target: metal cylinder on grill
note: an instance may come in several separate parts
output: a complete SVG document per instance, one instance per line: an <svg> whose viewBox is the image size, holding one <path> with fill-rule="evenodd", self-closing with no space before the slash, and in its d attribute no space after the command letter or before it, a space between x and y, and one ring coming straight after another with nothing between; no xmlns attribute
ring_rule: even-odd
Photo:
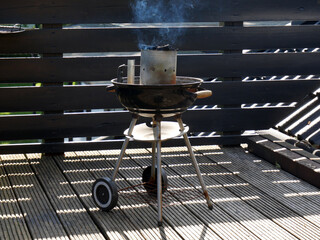
<svg viewBox="0 0 320 240"><path fill-rule="evenodd" d="M140 83L144 85L165 84L176 84L176 79L177 57L177 50L163 50L159 49L153 50L148 49L141 51L140 68Z"/></svg>

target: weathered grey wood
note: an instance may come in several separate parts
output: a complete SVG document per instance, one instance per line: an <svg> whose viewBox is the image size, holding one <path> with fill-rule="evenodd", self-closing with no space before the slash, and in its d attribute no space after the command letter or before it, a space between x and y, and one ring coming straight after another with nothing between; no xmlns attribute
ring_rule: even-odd
<svg viewBox="0 0 320 240"><path fill-rule="evenodd" d="M85 208L82 204L77 195L69 184L60 184L68 181L55 163L52 157L45 156L41 156L41 154L28 154L27 157L29 162L38 162L38 164L32 164L33 171L37 173L37 177L49 199L68 235L72 239L104 239L108 235L103 236L93 221ZM78 223L76 224L69 224L71 223Z"/></svg>
<svg viewBox="0 0 320 240"><path fill-rule="evenodd" d="M148 38L150 43L154 37L160 30L159 28L125 28L118 27L114 28L70 29L49 29L31 30L18 34L6 34L0 38L0 52L5 53L54 53L59 52L70 53L74 52L78 53L83 52L122 52L139 51L138 44L137 30L147 40ZM181 51L192 50L196 50L247 49L309 48L314 48L318 47L316 39L320 38L320 26L286 26L274 27L266 26L263 27L192 27L177 29L173 28L169 28L171 32L178 31L182 31L181 37L174 47L178 48Z"/></svg>
<svg viewBox="0 0 320 240"><path fill-rule="evenodd" d="M43 2L38 0L34 0L26 2L21 0L16 0L3 3L0 10L0 22L10 23L14 23L18 22L23 23L76 23L83 22L92 23L115 22L128 22L132 21L132 15L129 6L129 0L113 1L106 2L97 0L93 1L84 0L78 1L74 0L67 3L62 0L58 0L54 2ZM318 20L319 16L319 5L317 1L307 1L297 0L291 1L287 0L283 1L273 1L271 2L266 0L255 2L248 0L234 1L230 0L217 2L208 0L202 1L197 5L195 4L192 13L184 21L232 21L255 20Z"/></svg>
<svg viewBox="0 0 320 240"><path fill-rule="evenodd" d="M188 212L187 208L181 204L176 204L167 208L163 208L164 214L164 224L165 228L169 228L165 231L169 233L173 230L166 225L173 226L178 223L183 219L183 223L180 223L181 227L179 228L175 228L176 232L184 239L188 237L192 239L198 239L202 237L210 239L220 239L220 237L210 229L205 227L206 230L204 234L202 229L194 228L193 224L194 225L202 225L202 222L195 215L191 214L187 214ZM126 179L126 182L120 181L117 185L119 189L126 187L135 185L141 183L140 178L142 175L143 169L133 161L129 158L123 160L119 174L119 179ZM117 158L117 155L109 154L108 160L103 163L101 161L97 161L99 158L99 153L95 154L91 152L88 153L93 155L91 156L93 157L87 156L86 152L80 152L80 155L83 155L82 159L89 169L103 169L107 168L104 172L96 171L97 177L105 176L111 174L110 168L112 169ZM157 209L151 209L146 203L143 207L148 208L144 211L149 212L149 217L151 214L150 222L145 224L151 224L155 225L157 220ZM126 196L122 196L120 191L119 199L119 203L120 207L126 203L133 203L132 199L122 200ZM189 233L185 231L187 227L191 230ZM168 236L168 240L172 238L172 233ZM142 195L143 191L136 190ZM138 215L142 211L136 210ZM144 221L141 219L135 219L138 221ZM126 212L130 209L125 209ZM151 228L151 230L155 230ZM159 236L159 232L157 235Z"/></svg>
<svg viewBox="0 0 320 240"><path fill-rule="evenodd" d="M177 74L183 76L206 77L231 77L289 75L311 75L320 74L319 63L320 53L315 52L313 53L290 53L268 54L229 54L225 55L217 54L187 55L182 55L178 57ZM127 56L117 57L83 57L75 58L25 59L0 59L0 83L13 82L50 82L101 81L110 80L116 77L116 71L119 65L127 62ZM134 58L138 61L138 56Z"/></svg>
<svg viewBox="0 0 320 240"><path fill-rule="evenodd" d="M316 153L317 151L316 149L306 143L290 137L289 136L279 132L278 131L274 129L269 129L271 130L259 132L258 134L271 141L288 149L289 150L294 152L313 161L320 163L320 156L316 156L316 155L312 153Z"/></svg>
<svg viewBox="0 0 320 240"><path fill-rule="evenodd" d="M235 149L230 149L230 152L225 152L229 160L230 164L224 166L230 171L238 169L240 177L246 181L275 199L309 221L313 223L314 226L316 226L315 231L311 231L311 234L318 232L320 226L319 211L318 205L308 200L304 197L302 192L294 192L282 185L278 184L277 177L272 177L275 175L279 175L280 178L282 174L282 170L271 167L266 168L262 166L259 166L259 160L264 161L261 159L257 158L257 156L251 155L243 155L243 150L234 148ZM318 194L320 190L316 190L314 189L309 191ZM249 162L253 163L256 162L258 163L249 166ZM248 168L253 169L249 173L247 172ZM294 179L299 181L299 177ZM320 235L318 233L314 236ZM211 156L207 156L211 158Z"/></svg>
<svg viewBox="0 0 320 240"><path fill-rule="evenodd" d="M274 200L275 206L267 208L271 201L266 201L258 207L255 204L258 200L249 200L251 196L258 196L262 199L269 197L264 194L260 193L251 185L247 182L237 177L237 173L226 170L223 166L229 162L225 154L229 151L213 146L211 152L216 154L211 154L210 158L205 157L197 152L197 159L204 176L205 181L211 183L211 185L216 186L212 189L209 189L209 192L216 204L238 221L258 237L263 238L293 238L294 232L285 225L295 223L295 220L289 220L279 221L273 217L284 215L281 211L288 213L289 212L288 208L275 201ZM185 174L194 172L194 169L190 162L191 161L187 155L185 150L181 148L172 148L167 151L168 156L173 153L177 155L174 160L167 157L164 158L165 163L170 167L171 175L178 174L183 177L187 181L198 187L200 186L198 179L194 176L190 177ZM263 222L269 222L268 227L262 224L258 224L254 219L258 219ZM233 188L238 188L240 193L240 194L233 190ZM249 193L245 193L246 189L250 189ZM303 218L296 214L296 218ZM214 162L209 159L218 159ZM241 208L242 212L238 212L239 208ZM220 166L216 162L221 162ZM225 181L231 179L234 181ZM272 223L269 219L273 219ZM268 236L266 236L266 232L268 232Z"/></svg>
<svg viewBox="0 0 320 240"><path fill-rule="evenodd" d="M21 155L2 155L1 159L10 181L13 186L19 186L12 188L17 199L23 199L26 201L20 201L19 204L28 226L30 233L33 238L47 238L68 239L68 236L63 227L59 219L51 205L50 202L37 179L34 173L28 163L24 155L20 154Z"/></svg>
<svg viewBox="0 0 320 240"><path fill-rule="evenodd" d="M20 236L22 236L26 239L32 239L29 230L22 212L19 206L19 202L16 198L9 180L8 176L5 171L3 164L0 156L0 187L1 191L0 198L0 213L1 217L0 226L1 231L0 234L0 239L20 239ZM20 200L23 201L23 199Z"/></svg>
<svg viewBox="0 0 320 240"><path fill-rule="evenodd" d="M199 160L203 165L210 164L210 158L212 160L211 164L216 163L215 171L222 174L213 175L212 173L211 177L225 187L226 189L245 201L249 205L274 222L299 239L305 238L309 237L310 232L316 236L319 234L319 229L315 227L301 215L298 214L280 201L272 198L267 194L254 186L251 182L244 180L236 174L227 174L230 173L226 168L223 163L228 155L228 161L230 155L234 154L231 161L238 156L237 153L240 155L243 162L243 166L238 168L240 173L244 170L246 164L248 164L247 160L251 160L255 157L251 155L246 157L242 149L238 148L235 152L233 148L229 151L226 149L221 149L222 154L209 156L204 158L200 158ZM252 165L249 172L260 172L264 170L272 172L277 170L275 167L263 161L261 163L257 161L257 163L252 163ZM279 178L279 181L283 180L285 176L285 171L277 174L273 174L270 179L263 179L266 181L272 181L275 183ZM267 176L267 173L262 172L261 175ZM256 168L257 164L261 165L261 168ZM296 194L302 192L296 190ZM211 153L205 151L204 154ZM297 184L297 186L301 186L303 184ZM276 238L280 238L278 235Z"/></svg>
<svg viewBox="0 0 320 240"><path fill-rule="evenodd" d="M132 116L127 111L119 112L67 114L61 115L57 114L20 116L6 116L0 118L0 140L28 139L59 138L65 137L88 136L106 136L123 135L124 129L128 128ZM267 129L274 125L292 111L294 107L271 107L273 108L239 109L217 109L189 110L183 116L184 122L189 125L192 132L201 132L220 131L227 130L231 131L248 130Z"/></svg>
<svg viewBox="0 0 320 240"><path fill-rule="evenodd" d="M118 176L116 182L119 193L118 205L137 227L139 229L144 229L141 233L145 238L150 239L154 238L155 239L161 238L165 234L167 240L183 239L179 233L179 230L172 228L172 225L165 222L161 228L156 227L157 211L150 206L147 202L143 202L142 196L140 195L142 202L133 197L136 194L134 192L128 193L120 192L120 189L130 186L133 183L128 178L135 178L142 175L141 169L135 168L137 169L130 169L122 171ZM81 151L76 153L83 163L82 168L92 170L90 171L97 179L102 177L111 176L113 168L118 156L116 155L109 155L107 160L104 159L105 156L101 155L98 151ZM122 168L130 167L128 165L134 166L131 160L127 161L123 161ZM134 204L139 204L138 208L129 208L125 206L136 205ZM141 183L140 180L134 180L135 184ZM125 163L130 162L129 165Z"/></svg>
<svg viewBox="0 0 320 240"><path fill-rule="evenodd" d="M107 93L106 88L107 84L100 86L74 86L58 87L54 86L46 87L22 87L0 88L0 112L39 111L74 110L89 109L100 109L123 108L116 96L116 93ZM309 93L320 87L320 80L284 80L282 81L265 81L231 82L223 82L203 83L201 87L212 90L213 94L210 98L200 99L195 102L196 105L218 105L248 103L266 103L289 102L298 102L302 99ZM10 98L10 102L6 100Z"/></svg>
<svg viewBox="0 0 320 240"><path fill-rule="evenodd" d="M316 194L307 194L310 193L319 191L319 188L315 187L304 181L302 181L296 177L289 173L284 171L280 171L279 174L267 174L266 170L264 175L268 177L270 180L276 183L281 186L283 186L293 191L293 195L298 195L314 203L315 204L320 205L320 196ZM263 167L265 169L269 169L273 167L271 164L266 161L262 161L259 163L260 171ZM301 149L299 150L301 151L294 151L297 153L302 156L304 156L310 159L313 159L309 156L313 154L311 154ZM279 139L278 138L277 144L279 144L285 147L289 149L286 145L282 144L281 142L279 143ZM268 135L263 137L268 137L268 139L270 139Z"/></svg>
<svg viewBox="0 0 320 240"><path fill-rule="evenodd" d="M213 207L212 211L209 210L202 194L198 197L196 197L197 193L201 189L195 190L194 187L199 185L199 181L195 175L195 170L193 166L191 166L191 160L179 155L189 155L185 148L165 148L163 152L163 166L168 178L168 191L170 195L166 194L166 196L170 197L183 204L190 211L195 215L210 229L211 229L224 239L231 239L237 237L251 239L256 239L256 235L248 230L245 223L239 223L236 219L232 217L232 214L216 201L219 188L215 181L205 181L205 183L216 187L208 189L209 194L215 203ZM135 162L134 166L138 166L145 168L151 164L150 159L147 158L152 153L143 149L135 149L127 151L127 153ZM176 214L171 212L176 210L164 209L167 214ZM110 154L107 151L100 151L104 155ZM207 165L208 169L212 170L213 166ZM199 153L196 152L197 158L198 160ZM174 157L169 157L166 155L174 155ZM179 189L185 189L182 193ZM187 173L189 177L184 177Z"/></svg>
<svg viewBox="0 0 320 240"><path fill-rule="evenodd" d="M62 170L65 177L70 183L73 188L79 196L85 208L90 210L88 212L95 221L97 225L109 239L118 239L123 240L132 238L135 239L143 239L142 230L135 225L133 223L129 217L120 209L116 206L110 213L103 212L98 209L94 203L92 197L92 186L95 180L94 176L90 172L84 165L79 157L75 153L71 152L66 154L63 156L54 156L55 161L61 170Z"/></svg>
<svg viewBox="0 0 320 240"><path fill-rule="evenodd" d="M312 184L317 187L320 187L319 179L320 175L320 164L312 161L307 158L302 156L287 149L283 149L283 147L266 139L262 137L258 136L256 137L248 138L248 147L249 151L260 157L262 157L266 160L276 165L282 166L281 168L306 181Z"/></svg>
<svg viewBox="0 0 320 240"><path fill-rule="evenodd" d="M214 202L214 211L209 211L201 195L193 199L194 187L199 187L199 183L194 173L194 169L188 156L186 147L163 148L163 165L169 180L169 192L175 195L170 199L174 205L164 207L164 213L169 224L162 228L156 228L156 211L148 206L145 202L141 203L134 198L122 198L119 202L119 206L107 213L97 209L92 200L91 193L91 187L96 177L109 175L112 171L120 150L111 150L83 152L69 152L62 156L54 156L55 164L48 156L42 159L40 154L26 155L31 163L27 162L24 155L1 155L2 161L9 170L7 176L12 180L11 185L16 193L21 192L12 199L20 202L25 208L29 207L35 209L56 206L73 202L78 198L71 196L74 189L86 210L109 239L159 239L159 236L168 239L178 239L182 237L189 239L215 238L228 239L254 239L258 238L264 240L277 238L296 239L317 239L320 233L319 212L319 189L310 185L291 175L275 167L240 148L221 148L213 145L203 146L195 146L196 156L210 195ZM141 173L143 168L151 164L150 149L128 149L126 158L121 166L116 184L120 187L140 182ZM51 191L53 197L72 187L71 195L62 196L45 205L40 200L32 205L29 198L38 200L40 196L27 195L30 191L39 192L45 186L47 192ZM68 221L67 228L72 229L82 228L78 235L69 236L74 239L88 239L93 236L85 223L80 226L78 221ZM45 232L49 236L46 225L36 220L45 217L52 217L38 210L32 226L38 232L30 238L35 239ZM40 181L46 185L35 184L31 187L30 179L35 177L30 170L30 163ZM27 237L18 232L11 232L10 239L15 236L19 239ZM53 229L52 233L59 240L57 233ZM0 182L4 179L0 169ZM11 222L13 227L17 223L16 219ZM25 219L31 216L25 214ZM46 178L48 182L42 182ZM45 171L50 168L51 172Z"/></svg>

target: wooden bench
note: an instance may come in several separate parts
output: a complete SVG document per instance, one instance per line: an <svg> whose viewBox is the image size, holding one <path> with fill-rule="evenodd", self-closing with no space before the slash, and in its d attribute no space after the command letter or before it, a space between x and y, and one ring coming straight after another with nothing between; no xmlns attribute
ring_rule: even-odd
<svg viewBox="0 0 320 240"><path fill-rule="evenodd" d="M0 153L44 152L48 153L81 150L120 148L122 143L122 132L128 127L131 117L122 107L114 94L105 91L106 81L116 77L117 67L126 62L129 57L139 61L139 51L136 32L141 31L146 37L151 37L159 31L159 27L154 27L131 25L133 17L129 1L96 1L80 0L32 1L12 0L3 2L0 7L0 24L13 23L36 24L36 28L17 33L0 34L0 112L14 112L18 115L0 115L0 141L25 140L42 140L38 143L0 144ZM294 102L300 102L320 86L319 77L312 77L320 74L320 51L301 51L301 49L313 49L319 47L320 25L267 26L273 21L292 21L296 20L319 21L320 5L319 1L284 0L253 1L243 0L213 1L205 0L199 2L185 18L185 22L193 23L183 25L184 32L175 45L179 50L178 63L178 75L206 78L204 87L212 90L214 96L196 102L196 106L186 112L183 116L184 122L188 124L192 133L191 144L238 144L246 141L246 137L255 133L245 131L267 129L275 125L296 108ZM72 28L72 24L110 24L106 27ZM180 138L167 142L171 145L183 144ZM86 141L63 141L77 137L85 137ZM264 21L264 25L249 26L255 21ZM129 146L145 146L144 143L134 142ZM92 137L109 136L104 139L92 140ZM290 50L286 51L264 51L268 49ZM175 26L169 27L170 31L178 31ZM19 57L16 54L33 54ZM70 83L84 83L81 85L70 85ZM76 53L88 54L75 57ZM35 86L23 86L27 83Z"/></svg>

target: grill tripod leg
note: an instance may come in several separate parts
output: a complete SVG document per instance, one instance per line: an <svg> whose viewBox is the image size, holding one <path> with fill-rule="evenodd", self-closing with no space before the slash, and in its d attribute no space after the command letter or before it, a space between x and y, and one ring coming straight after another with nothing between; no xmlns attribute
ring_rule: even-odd
<svg viewBox="0 0 320 240"><path fill-rule="evenodd" d="M156 181L155 178L155 174L156 176L155 172L156 162L156 142L152 142L152 158L151 173L151 181ZM154 134L155 135L156 135L155 131Z"/></svg>
<svg viewBox="0 0 320 240"><path fill-rule="evenodd" d="M158 212L158 226L162 226L162 220L163 222L162 215L162 173L161 154L161 121L156 121L155 124L154 129L155 127L154 135L156 151L157 169L157 194Z"/></svg>
<svg viewBox="0 0 320 240"><path fill-rule="evenodd" d="M199 180L202 190L207 202L208 207L211 211L213 209L213 205L209 195L205 184L200 171L195 155L192 148L191 144L187 135L187 133L185 133L184 135L183 133L184 140L188 149L190 156L192 160L193 165L196 171L197 176ZM179 122L180 131L184 131L184 126L181 117L176 117L178 124Z"/></svg>
<svg viewBox="0 0 320 240"><path fill-rule="evenodd" d="M124 154L130 140L129 138L132 134L134 127L135 126L138 119L138 117L136 116L134 116L130 124L128 132L128 136L126 136L126 138L122 146L121 151L115 166L112 176L112 181L116 180L115 179L121 164Z"/></svg>

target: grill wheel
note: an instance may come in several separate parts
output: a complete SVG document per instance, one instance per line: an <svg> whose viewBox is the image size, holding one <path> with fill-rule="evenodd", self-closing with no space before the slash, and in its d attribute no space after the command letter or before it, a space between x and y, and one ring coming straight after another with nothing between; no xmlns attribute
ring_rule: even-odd
<svg viewBox="0 0 320 240"><path fill-rule="evenodd" d="M118 199L118 196L117 187L114 181L107 177L103 178L97 179L93 185L92 190L92 196L95 203L101 210L105 211L109 211L115 207L117 203Z"/></svg>
<svg viewBox="0 0 320 240"><path fill-rule="evenodd" d="M148 166L148 167L144 169L142 176L142 180L144 187L149 195L153 197L156 197L157 195L157 168L155 168L155 179L151 180L151 166ZM164 169L162 167L162 193L163 193L167 190L168 184L167 175Z"/></svg>

